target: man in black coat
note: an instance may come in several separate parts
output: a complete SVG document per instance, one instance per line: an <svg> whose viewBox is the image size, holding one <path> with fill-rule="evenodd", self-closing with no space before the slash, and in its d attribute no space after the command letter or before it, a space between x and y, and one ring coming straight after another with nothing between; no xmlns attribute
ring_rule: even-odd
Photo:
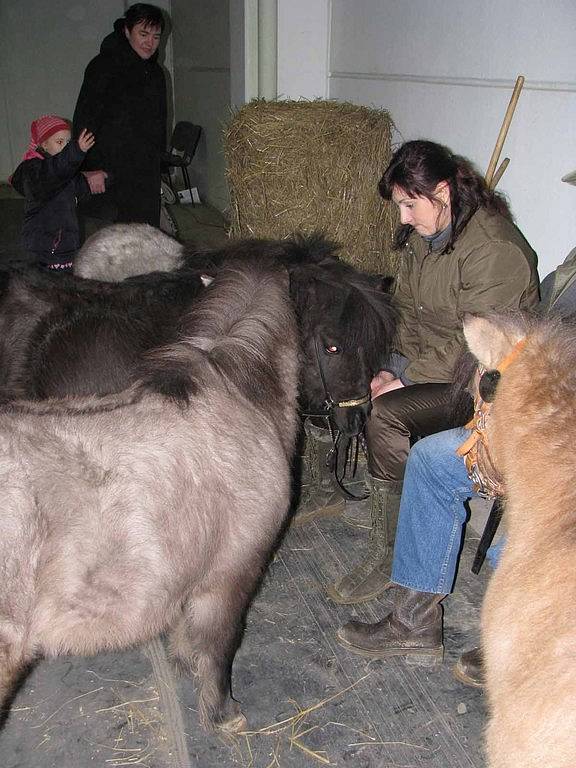
<svg viewBox="0 0 576 768"><path fill-rule="evenodd" d="M128 9L124 17L114 21L114 31L103 40L99 53L87 66L73 118L75 134L85 127L96 135L97 143L87 156L84 169L104 169L108 174L106 199L113 207L112 219L121 222L143 222L158 227L160 215L160 158L166 147L166 84L163 70L157 61L159 43L164 27L164 20L161 10L153 5L138 3Z"/></svg>

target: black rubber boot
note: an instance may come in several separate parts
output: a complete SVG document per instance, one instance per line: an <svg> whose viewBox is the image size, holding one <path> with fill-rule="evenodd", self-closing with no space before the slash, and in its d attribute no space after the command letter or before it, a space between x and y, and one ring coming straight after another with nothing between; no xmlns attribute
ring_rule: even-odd
<svg viewBox="0 0 576 768"><path fill-rule="evenodd" d="M389 587L394 544L401 494L401 485L370 477L370 508L372 524L369 536L367 554L349 573L327 588L327 595L338 604L356 604L376 598Z"/></svg>
<svg viewBox="0 0 576 768"><path fill-rule="evenodd" d="M350 621L337 631L337 640L340 645L354 653L368 658L385 659L394 656L404 656L408 663L432 666L442 661L444 649L442 635L442 609L440 602L446 595L415 591L395 584L390 588L394 590L394 609L380 621L374 624L357 621Z"/></svg>
<svg viewBox="0 0 576 768"><path fill-rule="evenodd" d="M477 647L462 654L460 658L453 669L454 676L461 682L466 685L477 688L483 688L485 683L483 656L481 648Z"/></svg>
<svg viewBox="0 0 576 768"><path fill-rule="evenodd" d="M344 499L341 493L336 490L332 472L328 465L328 455L333 445L330 431L326 428L314 425L307 421L305 425L306 439L306 449L304 457L304 470L302 474L301 499L292 519L292 525L301 525L320 517L336 516L342 513L344 509Z"/></svg>

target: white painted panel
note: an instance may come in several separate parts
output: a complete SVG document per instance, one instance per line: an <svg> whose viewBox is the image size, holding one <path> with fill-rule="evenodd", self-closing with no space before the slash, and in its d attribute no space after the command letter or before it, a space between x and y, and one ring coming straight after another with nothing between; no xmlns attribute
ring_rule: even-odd
<svg viewBox="0 0 576 768"><path fill-rule="evenodd" d="M292 99L309 98L327 98L328 41L329 17L330 0L278 0L278 97Z"/></svg>
<svg viewBox="0 0 576 768"><path fill-rule="evenodd" d="M507 195L518 224L539 255L541 278L554 268L576 244L576 187L561 182L561 178L567 171L576 168L576 134L571 128L575 123L574 98L561 93L526 92L522 95L500 159L509 156L511 160L498 188ZM470 95L468 88L368 81L336 81L331 82L331 96L341 100L387 108L391 113L398 129L396 142L417 138L427 138L446 144L453 150L470 158L482 173L486 170L509 99L507 92L480 88Z"/></svg>
<svg viewBox="0 0 576 768"><path fill-rule="evenodd" d="M570 0L415 0L332 0L332 70L421 74L447 76L515 79L518 73L532 79L572 81L576 79L574 33L576 26L576 2Z"/></svg>
<svg viewBox="0 0 576 768"><path fill-rule="evenodd" d="M517 222L540 256L541 277L555 267L576 244L576 188L560 181L562 176L576 168L576 49L573 38L576 27L576 3L572 0L525 0L521 3L508 0L355 0L332 0L329 87L329 97L389 109L400 133L399 140L423 137L439 141L473 160L482 172L486 170L517 74L525 74L526 82L501 157L510 156L511 163L498 187L508 195Z"/></svg>
<svg viewBox="0 0 576 768"><path fill-rule="evenodd" d="M190 172L192 184L198 187L201 199L224 209L228 203L224 174L225 166L222 144L222 125L228 119L230 111L230 20L243 17L241 5L237 1L230 8L228 0L212 0L200 3L187 0L172 0L175 113L175 120L186 120L202 126L203 132ZM183 184L177 172L176 178L178 185ZM238 16L231 15L231 10L238 10Z"/></svg>
<svg viewBox="0 0 576 768"><path fill-rule="evenodd" d="M14 170L27 146L31 121L42 114L53 113L72 118L77 96L82 82L84 70L90 59L97 54L103 37L112 31L113 20L124 15L123 0L101 0L96 8L92 0L52 0L48 3L43 0L2 0L2 75L4 96L8 107L0 136L0 178L5 179Z"/></svg>

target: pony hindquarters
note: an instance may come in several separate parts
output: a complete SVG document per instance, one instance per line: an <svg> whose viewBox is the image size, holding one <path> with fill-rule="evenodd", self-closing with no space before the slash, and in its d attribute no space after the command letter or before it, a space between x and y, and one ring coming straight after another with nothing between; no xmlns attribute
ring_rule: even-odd
<svg viewBox="0 0 576 768"><path fill-rule="evenodd" d="M140 383L129 392L103 398L100 410L96 398L16 404L0 417L0 484L9 491L0 521L0 540L12 578L0 583L1 689L7 696L19 669L34 654L88 653L123 648L167 630L174 655L198 674L200 707L207 725L236 731L246 723L230 693L230 673L245 613L282 528L290 501L290 462L296 430L298 337L285 275L245 268L223 272L183 323L183 339L151 356ZM23 531L20 544L14 542L16 530Z"/></svg>
<svg viewBox="0 0 576 768"><path fill-rule="evenodd" d="M157 271L170 271L180 266L182 262L184 250L183 246L176 240L150 225L133 223L129 224L120 223L102 228L89 237L79 251L75 259L73 270L75 275L90 279L117 282L132 276Z"/></svg>

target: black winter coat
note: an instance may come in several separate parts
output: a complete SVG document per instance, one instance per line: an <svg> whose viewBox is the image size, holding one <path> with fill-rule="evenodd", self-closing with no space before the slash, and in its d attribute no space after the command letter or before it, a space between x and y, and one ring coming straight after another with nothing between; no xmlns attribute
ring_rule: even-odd
<svg viewBox="0 0 576 768"><path fill-rule="evenodd" d="M25 250L34 254L43 265L69 262L80 246L80 236L77 206L78 201L90 198L90 190L87 181L79 171L86 155L72 139L59 154L51 156L47 154L44 159L36 158L23 161L16 169L10 180L13 187L26 199L22 232L22 243Z"/></svg>
<svg viewBox="0 0 576 768"><path fill-rule="evenodd" d="M125 35L123 18L114 23L114 31L103 40L99 53L87 66L75 110L73 121L76 137L84 127L95 133L96 144L88 153L85 168L93 170L103 169L110 174L106 197L111 198L116 207L116 220L146 222L158 227L160 208L160 156L166 149L166 87L164 73L157 61L157 52L148 60L142 59L131 47Z"/></svg>

